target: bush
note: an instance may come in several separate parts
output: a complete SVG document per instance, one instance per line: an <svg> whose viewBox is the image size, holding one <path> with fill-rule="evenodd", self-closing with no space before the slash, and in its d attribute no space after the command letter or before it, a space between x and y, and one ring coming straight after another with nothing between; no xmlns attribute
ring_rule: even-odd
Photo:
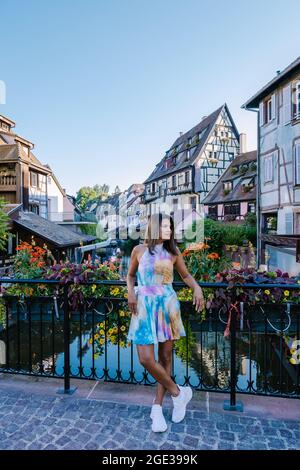
<svg viewBox="0 0 300 470"><path fill-rule="evenodd" d="M97 224L96 223L94 224L80 224L80 229L82 233L82 234L86 235L97 236L96 231Z"/></svg>
<svg viewBox="0 0 300 470"><path fill-rule="evenodd" d="M249 212L245 215L244 224L244 225L249 226L256 227L257 222L256 213Z"/></svg>
<svg viewBox="0 0 300 470"><path fill-rule="evenodd" d="M256 247L256 224L252 226L253 218L249 220L249 224L247 218L247 223L240 225L233 223L227 223L215 221L209 218L204 220L204 239L209 245L209 252L215 252L221 255L224 251L224 245L233 245L242 246L245 241L250 241ZM185 246L190 243L190 239L188 238L183 241ZM192 226L192 230L196 231L195 221ZM199 236L200 233L200 225L197 232ZM201 224L201 220L196 223Z"/></svg>

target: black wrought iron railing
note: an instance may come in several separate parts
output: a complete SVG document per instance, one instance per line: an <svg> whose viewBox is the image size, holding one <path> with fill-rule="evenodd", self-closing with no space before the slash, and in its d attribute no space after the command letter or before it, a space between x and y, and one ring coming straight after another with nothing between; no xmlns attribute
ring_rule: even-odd
<svg viewBox="0 0 300 470"><path fill-rule="evenodd" d="M75 309L70 303L70 284L61 285L57 280L0 279L3 292L0 305L0 373L23 374L64 379L63 393L72 393L71 380L75 378L135 384L153 385L157 382L139 363L135 346L126 340L131 315L127 307L127 300L115 290L126 287L125 281L101 281L86 283L86 287L94 286L95 295L85 296ZM278 304L258 304L252 305L237 301L218 309L208 309L204 318L195 311L191 301L181 300L181 310L186 336L174 342L172 369L172 378L179 384L192 386L195 390L228 393L231 399L224 405L229 409L241 409L241 404L236 401L236 393L295 398L300 398L300 304L289 302ZM300 291L300 284L244 284L242 289L271 289L281 288ZM38 284L53 288L51 296L30 295L30 289ZM200 283L204 291L229 287L224 283ZM97 296L96 291L101 286L115 288L114 295ZM22 293L11 295L7 286L22 286ZM173 282L175 290L187 287L183 282ZM231 294L241 286L230 286ZM29 295L23 295L27 287ZM229 336L224 336L224 331L229 332Z"/></svg>

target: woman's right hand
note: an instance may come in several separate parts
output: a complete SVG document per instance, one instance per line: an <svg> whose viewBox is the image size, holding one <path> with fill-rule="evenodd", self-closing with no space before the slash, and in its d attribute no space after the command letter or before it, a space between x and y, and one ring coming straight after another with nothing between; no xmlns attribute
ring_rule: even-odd
<svg viewBox="0 0 300 470"><path fill-rule="evenodd" d="M137 315L137 297L134 291L129 293L128 294L128 305L130 310L132 314Z"/></svg>

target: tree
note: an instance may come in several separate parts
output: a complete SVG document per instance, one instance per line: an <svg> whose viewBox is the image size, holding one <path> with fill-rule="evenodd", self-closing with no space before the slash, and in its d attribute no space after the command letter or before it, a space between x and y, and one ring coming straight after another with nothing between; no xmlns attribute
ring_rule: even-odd
<svg viewBox="0 0 300 470"><path fill-rule="evenodd" d="M95 199L101 200L105 199L108 195L109 191L109 186L105 184L101 185L96 184L92 187L88 186L83 186L85 187L80 188L76 195L76 202L82 211L86 210L87 204L91 201Z"/></svg>

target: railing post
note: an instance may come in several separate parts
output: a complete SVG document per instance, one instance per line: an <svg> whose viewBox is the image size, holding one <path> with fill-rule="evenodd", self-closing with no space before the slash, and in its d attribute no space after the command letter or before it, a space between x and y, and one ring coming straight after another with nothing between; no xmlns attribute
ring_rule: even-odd
<svg viewBox="0 0 300 470"><path fill-rule="evenodd" d="M56 393L63 394L73 394L77 387L71 387L70 384L70 314L68 294L68 289L69 285L65 283L64 287L63 296L64 323L64 388L59 389Z"/></svg>
<svg viewBox="0 0 300 470"><path fill-rule="evenodd" d="M231 357L230 358L230 400L225 400L224 402L223 409L229 411L243 411L243 406L242 402L236 400L236 386L237 382L236 359L236 329L237 325L236 310L232 309L230 321L230 353Z"/></svg>

